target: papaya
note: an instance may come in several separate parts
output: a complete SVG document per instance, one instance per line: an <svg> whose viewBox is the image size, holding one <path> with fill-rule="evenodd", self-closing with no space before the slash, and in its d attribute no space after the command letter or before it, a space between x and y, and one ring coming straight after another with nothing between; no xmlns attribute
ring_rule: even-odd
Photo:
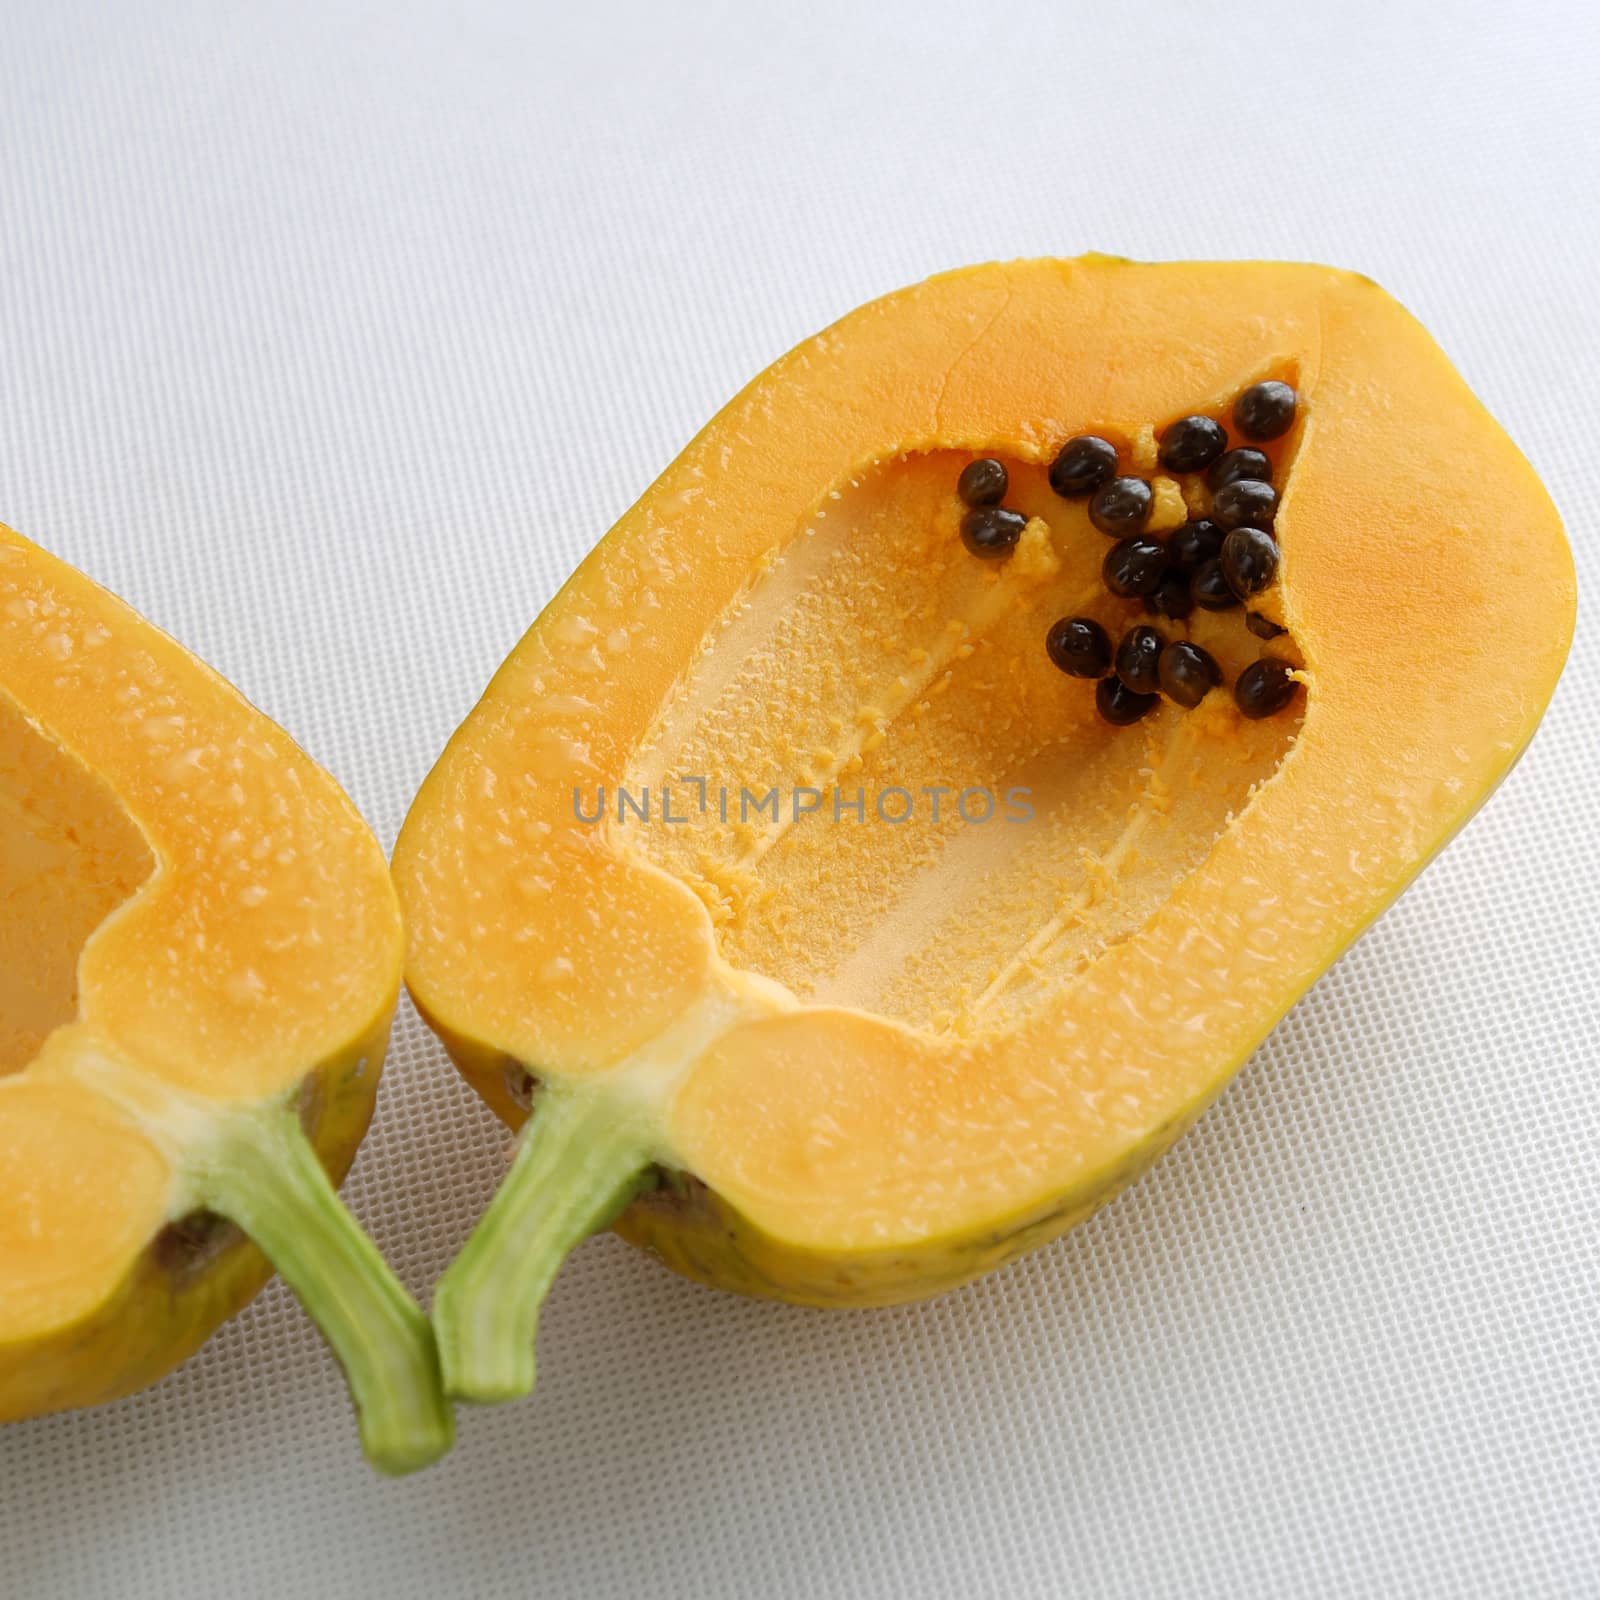
<svg viewBox="0 0 1600 1600"><path fill-rule="evenodd" d="M370 1119L400 978L404 937L383 851L336 782L207 666L89 579L11 531L0 527L0 1422L104 1401L146 1386L183 1360L259 1291L275 1267L297 1293L345 1367L368 1458L386 1473L418 1468L449 1447L451 1426L428 1322L335 1194Z"/></svg>
<svg viewBox="0 0 1600 1600"><path fill-rule="evenodd" d="M982 266L933 279L859 309L780 360L727 405L603 539L511 653L420 789L392 861L409 928L410 993L472 1086L520 1136L506 1179L436 1291L434 1316L447 1392L484 1402L531 1387L538 1309L565 1254L606 1224L683 1274L731 1290L822 1306L877 1305L951 1289L1072 1227L1148 1167L1198 1116L1295 1000L1473 813L1527 745L1563 666L1575 615L1574 571L1559 519L1533 472L1419 324L1367 278L1310 264L1146 264L1094 257Z"/></svg>

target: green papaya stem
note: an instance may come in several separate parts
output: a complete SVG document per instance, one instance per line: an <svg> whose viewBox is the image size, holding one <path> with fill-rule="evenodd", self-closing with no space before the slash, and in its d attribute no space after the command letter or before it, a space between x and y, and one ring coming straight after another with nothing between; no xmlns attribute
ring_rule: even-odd
<svg viewBox="0 0 1600 1600"><path fill-rule="evenodd" d="M364 1454L377 1471L396 1476L424 1467L447 1452L453 1440L453 1417L443 1394L431 1328L425 1316L340 1199L291 1106L284 1105L245 1119L230 1129L200 1187L203 1204L234 1222L255 1242L295 1292L342 1365L357 1413Z"/></svg>
<svg viewBox="0 0 1600 1600"><path fill-rule="evenodd" d="M488 1405L529 1394L536 1378L534 1343L541 1305L567 1255L589 1236L607 1227L648 1181L652 1163L640 1130L605 1097L575 1089L545 1087L539 1090L510 1169L480 1221L436 1287L433 1312L446 1393L457 1399Z"/></svg>

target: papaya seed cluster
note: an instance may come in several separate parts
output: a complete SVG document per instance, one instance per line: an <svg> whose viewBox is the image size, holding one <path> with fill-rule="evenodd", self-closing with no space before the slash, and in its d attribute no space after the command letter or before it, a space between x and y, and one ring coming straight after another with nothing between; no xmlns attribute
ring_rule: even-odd
<svg viewBox="0 0 1600 1600"><path fill-rule="evenodd" d="M1291 385L1271 378L1252 384L1238 395L1230 413L1236 433L1252 443L1230 447L1229 431L1217 418L1199 413L1182 416L1162 430L1157 455L1161 467L1178 477L1202 475L1210 498L1209 515L1191 518L1163 537L1148 529L1157 494L1149 479L1123 471L1120 451L1108 438L1087 432L1066 440L1049 467L1050 488L1065 500L1086 500L1091 524L1114 542L1102 562L1102 578L1111 595L1141 600L1150 615L1179 624L1198 608L1218 613L1246 606L1276 581L1280 557L1274 529L1279 497L1268 456L1257 446L1286 434L1296 419L1299 398ZM1067 675L1095 681L1099 716L1114 726L1132 725L1148 714L1163 696L1187 710L1198 706L1213 689L1225 688L1225 674L1213 654L1189 638L1171 638L1152 622L1133 625L1116 644L1098 619L1080 615L1060 618L1046 633L1045 648L1051 662ZM1010 483L1003 461L982 456L968 463L958 479L957 494L965 506L960 535L971 554L994 561L1011 555L1028 520L1002 503ZM1275 715L1290 706L1300 687L1289 661L1265 654L1240 672L1232 688L1236 706L1249 719ZM1270 641L1285 631L1257 610L1247 609L1245 623L1254 636Z"/></svg>

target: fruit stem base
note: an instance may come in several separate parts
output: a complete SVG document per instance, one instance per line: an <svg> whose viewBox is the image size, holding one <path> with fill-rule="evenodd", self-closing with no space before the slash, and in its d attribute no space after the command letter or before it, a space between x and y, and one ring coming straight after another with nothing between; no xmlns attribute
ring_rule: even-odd
<svg viewBox="0 0 1600 1600"><path fill-rule="evenodd" d="M436 1352L428 1320L342 1202L291 1106L282 1105L234 1124L200 1185L204 1205L238 1225L259 1247L297 1295L341 1362L357 1412L364 1453L377 1471L397 1476L427 1465L447 1452L453 1440L453 1420L441 1386Z"/></svg>
<svg viewBox="0 0 1600 1600"><path fill-rule="evenodd" d="M644 1138L615 1102L579 1089L541 1087L511 1167L477 1227L437 1285L433 1314L446 1392L454 1398L488 1405L529 1394L535 1383L534 1343L541 1305L565 1257L586 1238L606 1228L650 1180L652 1165Z"/></svg>

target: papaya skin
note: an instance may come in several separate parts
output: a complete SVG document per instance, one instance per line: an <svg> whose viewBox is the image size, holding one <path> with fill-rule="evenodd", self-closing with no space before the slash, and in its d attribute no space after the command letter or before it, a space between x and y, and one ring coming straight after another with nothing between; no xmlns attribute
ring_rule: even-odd
<svg viewBox="0 0 1600 1600"><path fill-rule="evenodd" d="M1094 257L983 266L939 277L864 307L774 364L720 413L590 555L502 667L418 794L393 860L410 927L406 982L466 1077L513 1127L523 1115L507 1084L522 1069L556 1094L588 1094L646 1129L629 1155L660 1178L616 1220L618 1231L688 1276L738 1291L819 1304L879 1304L949 1289L1074 1224L1151 1163L1200 1114L1283 1014L1490 795L1531 738L1565 661L1575 614L1574 569L1558 516L1531 470L1414 319L1367 279L1323 267L1260 263L1148 265ZM1212 649L1230 627L1229 678L1261 653L1284 656L1303 687L1290 721L1246 726L1226 701L1107 734L1057 682L1054 701L1003 628L1045 588L1065 616L1087 603L1070 585L1106 548L1076 507L1038 488L1066 438L1096 431L1148 475L1160 429L1193 410L1227 418L1233 396L1264 377L1292 383L1301 412L1273 456L1281 574L1258 606L1288 633L1264 648L1241 620L1196 615L1189 634ZM954 938L939 898L968 891L892 848L796 829L772 840L697 834L707 865L670 836L573 823L572 792L707 768L708 750L752 773L878 773L876 746L1002 754L995 780L1025 755L1011 698L1057 723L1073 761L1126 750L1122 769L1154 773L1135 796L1101 873L1053 924L1042 891L1013 932L1026 960L985 965L1001 939L935 954L958 978L945 1005L890 938L873 943L899 899L917 926ZM961 463L980 454L1006 462L1017 508L1047 524L1052 562L960 568L953 487ZM849 700L827 707L844 726L762 749L763 721L800 728L831 682L809 668L828 650L871 676L885 646L940 648L931 627L955 613L976 650L873 678L878 732L851 744ZM805 633L863 543L890 562L900 529L919 529L881 581L918 618L892 639L864 602ZM448 1273L436 1304L448 1384L475 1399L472 1366L489 1344ZM1006 695L930 743L941 708L916 703L946 666L960 696L969 656ZM772 707L741 671L745 657L767 663ZM1215 779L1212 813L1183 806Z"/></svg>
<svg viewBox="0 0 1600 1600"><path fill-rule="evenodd" d="M633 1203L613 1226L621 1236L683 1276L707 1286L790 1304L836 1309L890 1306L930 1298L955 1290L1015 1260L1076 1227L1116 1197L1160 1158L1200 1115L1195 1114L1156 1131L1117 1166L1101 1172L1080 1189L1060 1196L1032 1214L1003 1219L986 1232L922 1244L912 1250L843 1254L801 1249L763 1232L697 1180L685 1187L667 1182Z"/></svg>
<svg viewBox="0 0 1600 1600"><path fill-rule="evenodd" d="M0 899L0 1371L0 1422L98 1402L143 1388L182 1361L279 1270L342 1361L368 1457L380 1472L410 1472L443 1454L453 1436L427 1320L335 1194L370 1120L399 981L404 932L378 842L333 779L218 675L99 586L9 529L0 528Z"/></svg>

